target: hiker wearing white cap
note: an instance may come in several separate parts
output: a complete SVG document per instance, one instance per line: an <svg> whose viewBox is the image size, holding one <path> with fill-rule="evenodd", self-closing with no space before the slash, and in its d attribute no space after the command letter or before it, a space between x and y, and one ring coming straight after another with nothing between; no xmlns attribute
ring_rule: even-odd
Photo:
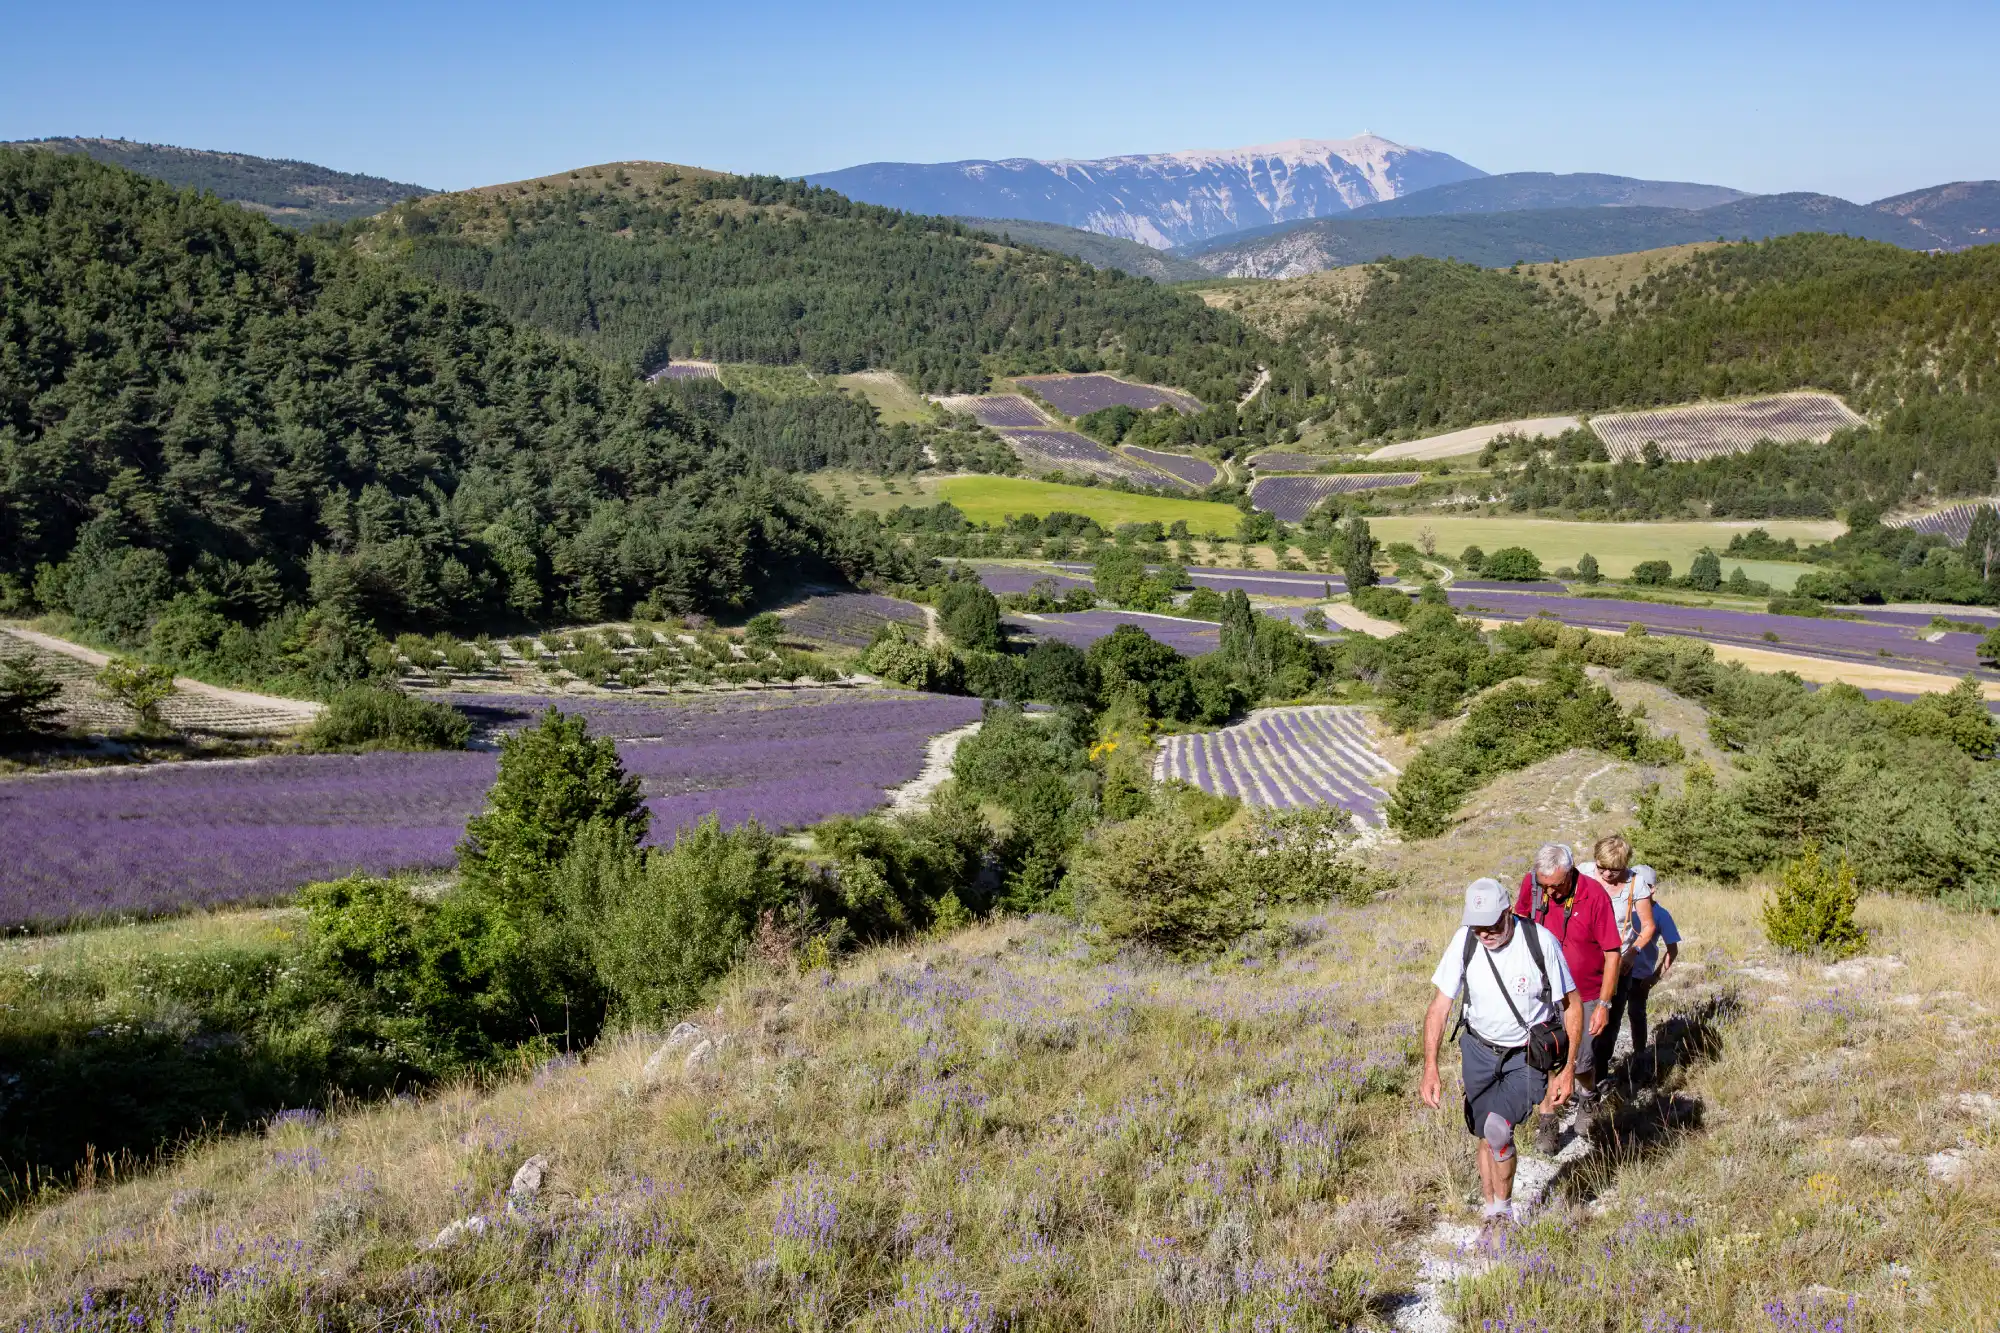
<svg viewBox="0 0 2000 1333"><path fill-rule="evenodd" d="M1432 978L1434 992L1425 1019L1421 1100L1433 1109L1441 1105L1439 1051L1453 1002L1464 994L1460 1016L1464 1112L1467 1131L1477 1137L1484 1218L1491 1223L1509 1216L1516 1163L1514 1131L1546 1096L1553 1106L1567 1102L1573 1087L1575 1053L1582 1039L1582 1008L1559 941L1545 928L1519 919L1509 909L1508 893L1497 880L1482 877L1467 887L1461 926L1448 945Z"/></svg>

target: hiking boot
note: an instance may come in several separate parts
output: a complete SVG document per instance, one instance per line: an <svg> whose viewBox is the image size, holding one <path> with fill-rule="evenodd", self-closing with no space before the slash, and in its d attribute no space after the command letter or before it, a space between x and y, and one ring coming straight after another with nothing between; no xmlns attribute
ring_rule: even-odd
<svg viewBox="0 0 2000 1333"><path fill-rule="evenodd" d="M1556 1156L1559 1150L1560 1133L1557 1115L1552 1110L1539 1115L1534 1137L1534 1145L1538 1153L1550 1157Z"/></svg>

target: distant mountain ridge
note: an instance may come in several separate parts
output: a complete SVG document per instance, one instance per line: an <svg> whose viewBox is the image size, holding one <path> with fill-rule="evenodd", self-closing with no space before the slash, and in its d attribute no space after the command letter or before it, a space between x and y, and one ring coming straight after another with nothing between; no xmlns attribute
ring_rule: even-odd
<svg viewBox="0 0 2000 1333"><path fill-rule="evenodd" d="M1126 273L1167 283L1207 279L1213 276L1194 262L1133 241L1058 224L1019 219L960 217L959 222L1019 243L1071 255L1098 269L1115 268Z"/></svg>
<svg viewBox="0 0 2000 1333"><path fill-rule="evenodd" d="M1749 193L1727 187L1692 182L1658 181L1595 173L1514 172L1446 184L1357 208L1353 216L1388 217L1497 212L1576 207L1655 207L1702 210L1750 197Z"/></svg>
<svg viewBox="0 0 2000 1333"><path fill-rule="evenodd" d="M1416 216L1384 216L1373 210L1219 239L1178 253L1216 276L1286 278L1388 256L1450 258L1489 267L1633 252L1699 241L1757 239L1802 232L1838 233L1915 250L1954 250L2000 241L2000 182L1961 182L1860 205L1828 195L1800 193L1745 197L1702 209L1603 205L1494 211L1435 212ZM1415 196L1396 203L1424 207Z"/></svg>
<svg viewBox="0 0 2000 1333"><path fill-rule="evenodd" d="M1366 132L1348 140L1297 140L1225 150L1197 150L1082 160L974 160L937 164L877 162L805 177L808 183L833 189L853 199L923 213L1056 223L1165 249L1250 227L1330 216L1434 187L1482 177L1485 173L1445 153L1400 144Z"/></svg>
<svg viewBox="0 0 2000 1333"><path fill-rule="evenodd" d="M301 161L103 138L61 137L0 144L0 146L85 155L179 187L204 190L263 215L282 225L303 229L323 221L337 222L374 215L400 200L434 194L430 188L362 174L344 172Z"/></svg>

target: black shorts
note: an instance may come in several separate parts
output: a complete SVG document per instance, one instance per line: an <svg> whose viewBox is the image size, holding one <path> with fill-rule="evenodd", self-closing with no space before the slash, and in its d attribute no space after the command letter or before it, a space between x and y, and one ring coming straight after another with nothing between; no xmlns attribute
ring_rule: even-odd
<svg viewBox="0 0 2000 1333"><path fill-rule="evenodd" d="M1528 1066L1525 1046L1501 1052L1468 1030L1460 1038L1466 1127L1473 1136L1483 1136L1486 1115L1496 1114L1513 1126L1522 1124L1546 1094L1547 1075Z"/></svg>

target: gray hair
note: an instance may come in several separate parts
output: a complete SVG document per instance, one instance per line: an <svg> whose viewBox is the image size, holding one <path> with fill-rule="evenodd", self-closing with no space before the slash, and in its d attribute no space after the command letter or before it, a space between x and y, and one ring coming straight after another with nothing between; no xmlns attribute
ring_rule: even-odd
<svg viewBox="0 0 2000 1333"><path fill-rule="evenodd" d="M1569 846L1561 843L1545 843L1536 852L1533 863L1533 872L1537 877L1559 875L1566 875L1573 867L1573 855Z"/></svg>

